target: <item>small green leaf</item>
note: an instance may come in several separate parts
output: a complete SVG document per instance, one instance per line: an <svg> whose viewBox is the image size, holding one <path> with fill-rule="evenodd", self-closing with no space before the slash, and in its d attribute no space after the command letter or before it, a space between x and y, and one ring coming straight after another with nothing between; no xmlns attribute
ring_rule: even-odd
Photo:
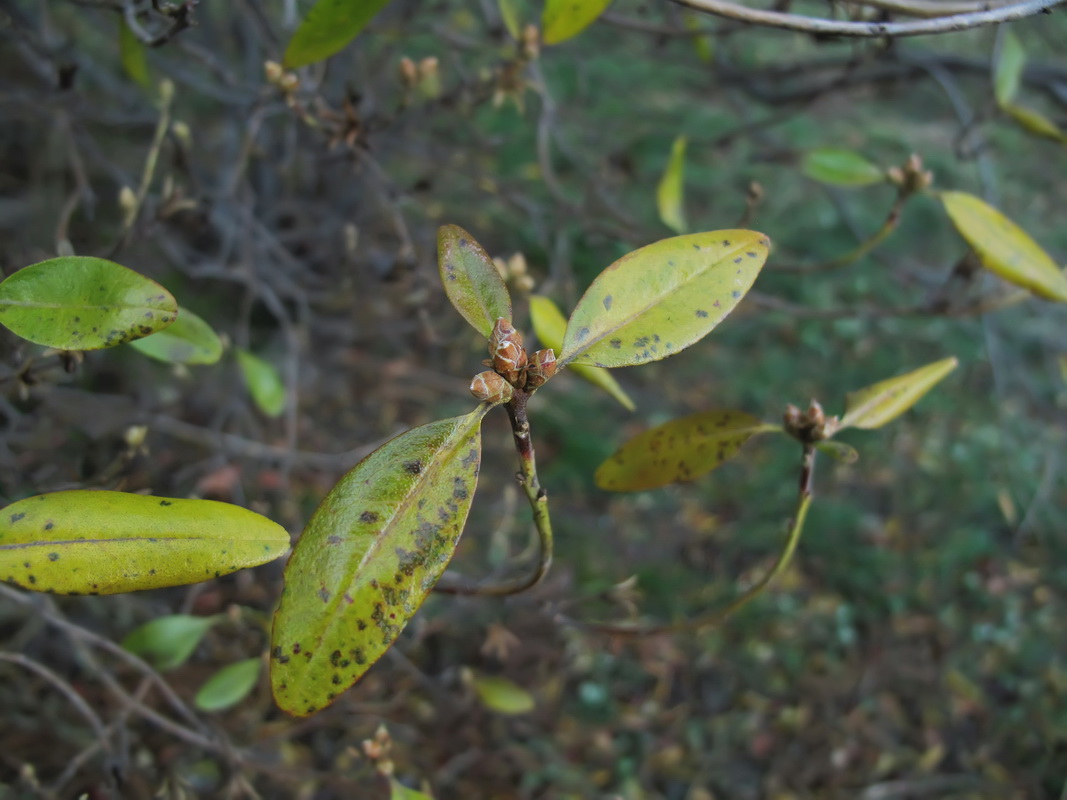
<svg viewBox="0 0 1067 800"><path fill-rule="evenodd" d="M1067 279L1049 255L1023 230L993 207L971 194L960 192L942 192L940 196L945 208L957 230L974 250L985 267L1011 283L1025 288L1047 299L1067 302Z"/></svg>
<svg viewBox="0 0 1067 800"><path fill-rule="evenodd" d="M692 37L693 45L698 58L705 63L711 63L713 59L712 37L707 35ZM687 30L695 31L700 30L703 26L704 15L693 13L683 13L682 18L682 23Z"/></svg>
<svg viewBox="0 0 1067 800"><path fill-rule="evenodd" d="M557 44L578 34L598 18L611 4L612 0L546 0L542 18L542 41L547 45Z"/></svg>
<svg viewBox="0 0 1067 800"><path fill-rule="evenodd" d="M147 356L165 362L179 364L204 365L214 364L221 358L223 351L222 342L210 325L197 315L185 308L179 306L178 319L171 325L162 331L138 340L131 342L131 346Z"/></svg>
<svg viewBox="0 0 1067 800"><path fill-rule="evenodd" d="M815 444L815 448L836 460L848 464L855 463L859 458L859 454L854 447L845 443L831 440L826 441L820 441Z"/></svg>
<svg viewBox="0 0 1067 800"><path fill-rule="evenodd" d="M286 406L286 388L277 370L267 361L241 348L235 351L244 381L255 404L267 416L278 417Z"/></svg>
<svg viewBox="0 0 1067 800"><path fill-rule="evenodd" d="M291 38L284 54L283 65L286 69L293 69L323 60L339 52L353 40L387 4L389 0L318 0L304 18Z"/></svg>
<svg viewBox="0 0 1067 800"><path fill-rule="evenodd" d="M204 711L220 711L231 707L242 701L255 688L261 669L262 659L257 657L236 662L225 667L218 671L201 686L194 699L195 706Z"/></svg>
<svg viewBox="0 0 1067 800"><path fill-rule="evenodd" d="M1067 135L1054 122L1038 112L1024 107L1011 104L1003 106L1003 111L1009 115L1018 124L1024 129L1037 136L1062 143L1067 143Z"/></svg>
<svg viewBox="0 0 1067 800"><path fill-rule="evenodd" d="M660 218L665 225L681 235L687 228L684 211L684 180L686 137L680 136L674 140L667 166L657 188L657 207Z"/></svg>
<svg viewBox="0 0 1067 800"><path fill-rule="evenodd" d="M0 577L25 589L66 594L108 594L180 585L202 581L265 563L285 554L290 543L287 531L275 522L239 506L208 500L167 498L109 491L72 490L34 496L9 505L0 512Z"/></svg>
<svg viewBox="0 0 1067 800"><path fill-rule="evenodd" d="M186 662L210 628L223 619L223 615L201 617L183 614L177 614L157 618L135 629L124 638L121 644L124 649L147 660L162 672L177 668Z"/></svg>
<svg viewBox="0 0 1067 800"><path fill-rule="evenodd" d="M560 358L561 365L576 363L610 368L635 365L658 360L679 352L705 336L735 307L754 282L769 253L770 242L763 234L744 230L726 230L687 235L663 240L628 254L604 270L591 284L572 314L567 327Z"/></svg>
<svg viewBox="0 0 1067 800"><path fill-rule="evenodd" d="M497 676L475 676L473 680L473 687L481 703L488 709L495 712L508 715L526 714L535 708L535 700L529 692L508 679Z"/></svg>
<svg viewBox="0 0 1067 800"><path fill-rule="evenodd" d="M512 317L511 299L503 279L484 249L463 229L454 225L444 225L438 230L438 252L440 277L448 298L461 315L480 333L488 339L497 319L502 317L510 321Z"/></svg>
<svg viewBox="0 0 1067 800"><path fill-rule="evenodd" d="M618 492L646 490L695 479L713 470L735 456L744 444L754 435L780 430L779 426L765 424L746 412L713 410L682 417L645 431L629 440L597 469L594 480L601 489Z"/></svg>
<svg viewBox="0 0 1067 800"><path fill-rule="evenodd" d="M127 75L145 89L151 90L152 82L144 44L123 20L120 24L119 44L121 63Z"/></svg>
<svg viewBox="0 0 1067 800"><path fill-rule="evenodd" d="M885 181L885 174L883 170L856 152L838 148L824 148L806 152L802 162L802 170L805 175L817 181L832 185L850 187L861 187Z"/></svg>
<svg viewBox="0 0 1067 800"><path fill-rule="evenodd" d="M505 27L509 33L516 41L520 40L522 33L522 8L520 0L498 0L498 6L501 17Z"/></svg>
<svg viewBox="0 0 1067 800"><path fill-rule="evenodd" d="M1009 30L1005 30L1001 40L1000 47L994 70L994 95L999 106L1004 107L1012 103L1017 95L1026 61L1026 54L1017 36Z"/></svg>
<svg viewBox="0 0 1067 800"><path fill-rule="evenodd" d="M48 260L20 269L0 283L0 322L17 335L32 342L54 348L72 350L90 350L116 346L157 332L175 321L178 308L173 296L157 283L119 264L95 257L66 256Z"/></svg>
<svg viewBox="0 0 1067 800"><path fill-rule="evenodd" d="M394 778L390 778L390 800L433 800L432 797L416 790L405 787Z"/></svg>
<svg viewBox="0 0 1067 800"><path fill-rule="evenodd" d="M557 354L561 351L563 339L567 323L566 319L553 301L546 297L537 295L530 295L531 320L536 335L542 346L550 348ZM572 365L569 370L577 376L602 389L614 398L629 411L635 411L635 405L608 370L598 367L579 365Z"/></svg>
<svg viewBox="0 0 1067 800"><path fill-rule="evenodd" d="M910 408L935 385L956 368L958 361L954 356L927 365L906 374L882 381L846 395L845 414L841 421L840 428L853 427L863 429L876 429L895 419Z"/></svg>
<svg viewBox="0 0 1067 800"><path fill-rule="evenodd" d="M480 423L489 406L482 404L470 414L419 426L389 441L360 462L335 485L309 521L286 568L284 590L274 620L271 655L271 676L275 701L286 712L302 717L325 707L360 677L393 643L442 574L458 544L475 490L481 454Z"/></svg>

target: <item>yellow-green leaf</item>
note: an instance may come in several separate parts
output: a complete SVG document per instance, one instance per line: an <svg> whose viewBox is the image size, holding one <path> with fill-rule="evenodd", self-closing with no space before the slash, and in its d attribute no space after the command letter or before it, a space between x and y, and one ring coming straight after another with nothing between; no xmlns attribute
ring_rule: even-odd
<svg viewBox="0 0 1067 800"><path fill-rule="evenodd" d="M694 49L698 57L702 62L711 63L713 59L712 37L707 35L702 36L693 36L692 38ZM693 13L683 13L682 18L682 23L686 29L695 31L699 30L703 27L704 15Z"/></svg>
<svg viewBox="0 0 1067 800"><path fill-rule="evenodd" d="M167 498L118 492L74 490L35 496L13 503L0 512L0 578L27 589L65 594L108 594L194 583L271 561L288 551L289 535L280 525L247 509L217 501Z"/></svg>
<svg viewBox="0 0 1067 800"><path fill-rule="evenodd" d="M210 677L199 689L194 699L195 706L204 711L220 711L231 707L242 701L256 686L262 666L262 658L256 657L229 664Z"/></svg>
<svg viewBox="0 0 1067 800"><path fill-rule="evenodd" d="M514 40L520 40L522 33L522 7L519 0L498 0L498 7L505 27Z"/></svg>
<svg viewBox="0 0 1067 800"><path fill-rule="evenodd" d="M702 412L673 420L645 431L629 440L597 468L595 480L600 488L611 491L640 491L692 480L711 471L735 456L744 444L754 435L780 430L779 426L764 424L756 417L741 411L715 410Z"/></svg>
<svg viewBox="0 0 1067 800"><path fill-rule="evenodd" d="M993 207L971 194L960 192L941 192L941 200L957 230L974 250L985 267L1006 280L1048 299L1067 302L1067 279L1053 260L1027 233Z"/></svg>
<svg viewBox="0 0 1067 800"><path fill-rule="evenodd" d="M994 70L994 92L997 103L1003 107L1012 103L1018 91L1026 59L1026 54L1019 39L1009 30L1005 30L1000 43L1000 47Z"/></svg>
<svg viewBox="0 0 1067 800"><path fill-rule="evenodd" d="M149 661L159 670L166 671L174 669L185 663L192 654L207 631L224 617L220 615L202 617L184 614L177 614L157 618L131 631L123 640L121 644L124 649Z"/></svg>
<svg viewBox="0 0 1067 800"><path fill-rule="evenodd" d="M542 40L547 45L557 44L576 35L586 28L602 14L613 0L546 0L542 18Z"/></svg>
<svg viewBox="0 0 1067 800"><path fill-rule="evenodd" d="M572 363L606 367L631 366L664 358L683 350L711 331L738 303L754 282L768 255L770 242L762 233L744 230L725 230L686 235L663 240L626 255L604 270L588 288L569 319L560 356L561 365Z"/></svg>
<svg viewBox="0 0 1067 800"><path fill-rule="evenodd" d="M550 348L558 355L562 349L562 343L567 323L566 319L554 302L545 296L531 295L530 300L531 321L536 335L542 346ZM602 389L614 398L629 411L633 411L635 407L634 403L610 373L604 368L581 365L572 365L569 369L573 374Z"/></svg>
<svg viewBox="0 0 1067 800"><path fill-rule="evenodd" d="M512 316L511 298L503 279L486 252L469 233L455 225L444 225L438 230L438 252L440 277L448 298L461 315L480 333L488 339L497 319L502 317L510 321Z"/></svg>
<svg viewBox="0 0 1067 800"><path fill-rule="evenodd" d="M674 141L668 163L657 188L657 207L660 218L665 225L680 234L685 232L687 228L684 211L684 180L686 137L680 135Z"/></svg>
<svg viewBox="0 0 1067 800"><path fill-rule="evenodd" d="M157 283L119 264L95 257L64 256L28 266L7 277L0 285L0 322L17 335L32 342L54 348L72 350L91 350L115 346L158 332L175 321L178 309L173 296Z"/></svg>
<svg viewBox="0 0 1067 800"><path fill-rule="evenodd" d="M362 31L386 4L389 0L318 0L301 22L288 44L283 59L283 67L293 69L323 60L339 52Z"/></svg>
<svg viewBox="0 0 1067 800"><path fill-rule="evenodd" d="M123 20L120 24L119 45L121 63L127 75L145 89L151 90L152 82L144 44Z"/></svg>
<svg viewBox="0 0 1067 800"><path fill-rule="evenodd" d="M277 370L267 361L243 349L236 349L236 355L244 381L255 404L267 416L278 417L286 406L286 388Z"/></svg>
<svg viewBox="0 0 1067 800"><path fill-rule="evenodd" d="M831 440L816 442L815 448L838 461L849 464L854 463L859 459L859 454L854 447L842 442Z"/></svg>
<svg viewBox="0 0 1067 800"><path fill-rule="evenodd" d="M910 408L935 385L956 368L958 361L954 356L924 366L906 374L882 381L847 395L844 415L839 428L853 427L863 429L873 429L878 428L898 417Z"/></svg>
<svg viewBox="0 0 1067 800"><path fill-rule="evenodd" d="M501 714L512 715L527 713L535 709L535 700L529 692L508 679L497 676L475 676L473 680L473 687L481 703L490 710Z"/></svg>
<svg viewBox="0 0 1067 800"><path fill-rule="evenodd" d="M847 187L861 187L885 181L884 171L861 155L853 151L839 148L823 148L810 151L804 155L801 166L804 174L817 181L832 185Z"/></svg>
<svg viewBox="0 0 1067 800"><path fill-rule="evenodd" d="M447 566L461 535L476 487L481 451L480 424L489 406L483 404L470 414L419 426L389 441L357 464L329 493L306 526L286 569L284 590L274 620L271 655L271 676L275 701L286 712L303 717L324 707L355 682L391 646Z"/></svg>
<svg viewBox="0 0 1067 800"><path fill-rule="evenodd" d="M1067 142L1067 135L1054 122L1038 112L1031 109L1011 104L1003 106L1003 110L1018 124L1024 129L1033 134L1040 137L1063 143Z"/></svg>
<svg viewBox="0 0 1067 800"><path fill-rule="evenodd" d="M161 331L130 343L133 347L145 355L164 362L180 364L205 365L216 363L222 356L223 346L219 337L209 324L200 317L187 309L179 306L178 318L173 324Z"/></svg>
<svg viewBox="0 0 1067 800"><path fill-rule="evenodd" d="M431 796L419 791L406 787L394 778L390 778L390 800L434 800Z"/></svg>

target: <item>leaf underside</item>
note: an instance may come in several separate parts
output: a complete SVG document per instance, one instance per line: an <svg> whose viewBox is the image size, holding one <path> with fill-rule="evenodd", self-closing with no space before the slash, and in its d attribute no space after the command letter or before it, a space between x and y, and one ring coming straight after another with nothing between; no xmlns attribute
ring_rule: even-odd
<svg viewBox="0 0 1067 800"><path fill-rule="evenodd" d="M845 411L839 428L853 427L863 429L879 428L902 414L910 408L935 385L956 368L958 361L954 356L924 366L911 372L882 381L847 395Z"/></svg>
<svg viewBox="0 0 1067 800"><path fill-rule="evenodd" d="M502 317L510 321L512 317L511 299L505 283L486 252L469 233L454 224L440 227L438 234L439 271L443 286L450 301L457 310L476 330L488 339L497 319Z"/></svg>
<svg viewBox="0 0 1067 800"><path fill-rule="evenodd" d="M390 647L446 568L461 535L477 483L481 449L480 423L489 406L483 405L470 414L423 425L399 435L369 455L341 479L319 506L298 542L286 570L282 600L275 615L271 651L271 677L275 701L286 712L302 717L323 708L354 683Z"/></svg>

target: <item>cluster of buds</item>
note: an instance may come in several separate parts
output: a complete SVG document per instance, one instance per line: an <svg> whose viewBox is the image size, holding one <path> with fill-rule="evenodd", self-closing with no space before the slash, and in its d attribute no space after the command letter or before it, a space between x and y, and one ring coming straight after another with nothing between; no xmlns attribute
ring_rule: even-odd
<svg viewBox="0 0 1067 800"><path fill-rule="evenodd" d="M551 349L539 350L528 356L522 336L506 318L497 318L489 340L489 351L491 358L483 363L493 368L475 376L470 388L473 395L481 400L489 402L506 402L510 400L514 389L532 392L543 384L556 373L557 365L555 355Z"/></svg>
<svg viewBox="0 0 1067 800"><path fill-rule="evenodd" d="M270 84L287 96L292 95L299 87L299 79L295 73L284 69L281 64L267 60L264 65L264 73L267 80Z"/></svg>
<svg viewBox="0 0 1067 800"><path fill-rule="evenodd" d="M912 154L902 167L892 167L886 170L886 176L889 182L898 187L901 193L909 195L923 191L931 186L933 182L933 175L931 171L924 171L922 159L916 154Z"/></svg>
<svg viewBox="0 0 1067 800"><path fill-rule="evenodd" d="M809 444L830 439L839 427L839 419L835 416L826 416L820 404L816 400L812 400L807 411L803 412L797 407L791 404L787 406L784 416L784 425L787 433L802 443Z"/></svg>
<svg viewBox="0 0 1067 800"><path fill-rule="evenodd" d="M439 60L435 57L431 56L421 59L417 64L409 57L401 58L398 68L398 74L406 92L416 91L425 98L434 99L441 95L441 82L439 70Z"/></svg>
<svg viewBox="0 0 1067 800"><path fill-rule="evenodd" d="M372 739L366 739L362 741L362 749L365 756L371 761L378 773L387 777L392 775L394 771L394 765L391 758L392 743L390 735L384 725L380 725Z"/></svg>
<svg viewBox="0 0 1067 800"><path fill-rule="evenodd" d="M528 273L528 267L525 257L521 252L516 252L507 260L497 257L493 258L493 263L505 283L523 292L531 292L536 284L533 279Z"/></svg>

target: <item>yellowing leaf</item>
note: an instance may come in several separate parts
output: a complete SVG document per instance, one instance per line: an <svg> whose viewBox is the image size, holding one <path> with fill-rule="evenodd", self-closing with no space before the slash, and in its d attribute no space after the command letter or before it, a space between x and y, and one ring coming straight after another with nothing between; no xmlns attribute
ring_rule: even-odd
<svg viewBox="0 0 1067 800"><path fill-rule="evenodd" d="M899 416L910 408L935 385L956 368L958 361L954 356L930 364L908 373L875 384L847 395L844 416L841 421L841 428L852 427L867 429L879 428Z"/></svg>
<svg viewBox="0 0 1067 800"><path fill-rule="evenodd" d="M1000 43L1000 47L994 71L994 92L997 103L1003 107L1012 103L1018 91L1026 59L1026 54L1017 36L1009 30L1005 30Z"/></svg>
<svg viewBox="0 0 1067 800"><path fill-rule="evenodd" d="M610 368L635 365L668 357L690 346L709 332L735 307L754 282L769 253L769 240L761 233L743 230L726 230L687 235L663 240L628 254L604 270L588 288L569 319L560 356L561 364L577 363Z"/></svg>
<svg viewBox="0 0 1067 800"><path fill-rule="evenodd" d="M339 52L362 31L386 4L389 0L318 0L301 22L287 46L282 65L287 69L293 69L323 60Z"/></svg>
<svg viewBox="0 0 1067 800"><path fill-rule="evenodd" d="M576 35L587 27L601 15L613 0L546 0L542 21L542 39L545 45L557 44Z"/></svg>
<svg viewBox="0 0 1067 800"><path fill-rule="evenodd" d="M256 686L262 666L262 658L256 657L229 664L210 677L199 689L194 699L195 707L205 711L220 711L231 707L242 701Z"/></svg>
<svg viewBox="0 0 1067 800"><path fill-rule="evenodd" d="M958 231L974 250L985 267L1006 280L1048 299L1067 302L1067 279L1049 255L1023 230L993 207L971 194L960 192L941 192L941 199L947 212Z"/></svg>
<svg viewBox="0 0 1067 800"><path fill-rule="evenodd" d="M530 299L531 320L536 335L542 346L550 348L557 354L561 352L563 339L567 323L566 319L553 301L544 296L532 295ZM602 389L614 398L629 411L633 411L636 406L608 370L598 367L579 365L572 365L569 369L573 374Z"/></svg>
<svg viewBox="0 0 1067 800"><path fill-rule="evenodd" d="M473 687L481 703L490 710L502 714L513 715L527 713L535 709L535 702L533 696L527 691L513 682L505 678L497 676L476 676L473 680Z"/></svg>
<svg viewBox="0 0 1067 800"><path fill-rule="evenodd" d="M489 406L483 404L470 414L423 425L403 433L366 457L339 481L313 515L296 546L286 570L284 590L274 620L271 655L271 676L275 701L286 712L303 717L323 708L354 683L393 643L445 569L458 543L475 491L481 452L480 424Z"/></svg>
<svg viewBox="0 0 1067 800"><path fill-rule="evenodd" d="M243 378L255 404L267 416L278 417L286 406L286 388L277 370L267 361L243 349L236 349L236 355Z"/></svg>
<svg viewBox="0 0 1067 800"><path fill-rule="evenodd" d="M73 490L35 496L13 503L0 512L0 577L25 589L63 594L107 594L180 585L206 580L270 561L287 552L290 536L280 525L247 509L224 503L205 500L167 498L107 491Z"/></svg>
<svg viewBox="0 0 1067 800"><path fill-rule="evenodd" d="M221 358L223 350L222 342L210 325L197 315L187 309L179 307L178 318L173 324L161 331L141 339L133 341L130 346L147 356L165 362L179 364L206 365L215 363Z"/></svg>
<svg viewBox="0 0 1067 800"><path fill-rule="evenodd" d="M123 266L103 259L91 257L66 256L48 260L24 268L7 277L0 285L0 323L22 338L41 345L68 350L90 350L116 346L154 333L175 322L178 308L173 296L157 283Z"/></svg>
<svg viewBox="0 0 1067 800"><path fill-rule="evenodd" d="M1027 108L1015 105L1004 105L1003 110L1010 116L1023 128L1034 135L1067 144L1067 135L1052 121L1040 113Z"/></svg>
<svg viewBox="0 0 1067 800"><path fill-rule="evenodd" d="M182 614L177 614L157 618L135 629L123 639L122 645L124 649L149 661L159 670L166 671L177 668L186 662L209 629L224 618L221 614L205 617Z"/></svg>
<svg viewBox="0 0 1067 800"><path fill-rule="evenodd" d="M442 283L451 303L476 330L488 339L497 319L502 317L510 321L512 316L511 298L503 279L484 249L463 229L455 225L446 225L439 228L438 235L439 270Z"/></svg>
<svg viewBox="0 0 1067 800"><path fill-rule="evenodd" d="M600 488L611 491L638 491L662 487L674 483L693 480L711 471L736 455L743 445L754 435L779 430L778 426L764 424L757 418L744 412L715 410L702 412L673 420L645 431L629 440L597 469L594 479Z"/></svg>
<svg viewBox="0 0 1067 800"><path fill-rule="evenodd" d="M152 83L146 55L146 48L144 44L123 20L120 24L119 43L120 57L123 68L129 77L145 89L152 89Z"/></svg>
<svg viewBox="0 0 1067 800"><path fill-rule="evenodd" d="M837 148L824 148L810 151L805 154L801 166L803 173L813 179L826 184L849 187L859 187L879 183L885 180L885 174L883 170L859 154L849 150Z"/></svg>
<svg viewBox="0 0 1067 800"><path fill-rule="evenodd" d="M680 234L685 232L687 228L684 212L684 178L686 137L680 136L673 143L667 167L657 187L657 207L660 218L666 226Z"/></svg>

